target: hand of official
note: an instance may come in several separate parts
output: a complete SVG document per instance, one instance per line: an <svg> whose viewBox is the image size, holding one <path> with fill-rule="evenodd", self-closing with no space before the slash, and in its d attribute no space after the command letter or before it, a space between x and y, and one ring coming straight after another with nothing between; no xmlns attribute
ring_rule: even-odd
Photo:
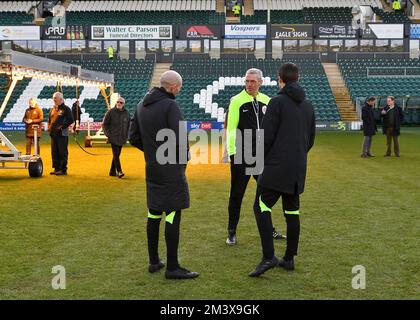
<svg viewBox="0 0 420 320"><path fill-rule="evenodd" d="M382 115L386 115L387 112L384 110L382 110L381 113Z"/></svg>

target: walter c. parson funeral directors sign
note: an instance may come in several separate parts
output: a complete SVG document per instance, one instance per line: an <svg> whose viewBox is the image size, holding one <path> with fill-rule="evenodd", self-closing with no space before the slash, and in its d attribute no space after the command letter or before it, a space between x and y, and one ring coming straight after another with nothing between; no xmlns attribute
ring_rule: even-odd
<svg viewBox="0 0 420 320"><path fill-rule="evenodd" d="M92 26L91 35L92 40L135 40L148 39L153 40L168 39L172 39L172 25L125 25L117 26L110 25L106 26Z"/></svg>

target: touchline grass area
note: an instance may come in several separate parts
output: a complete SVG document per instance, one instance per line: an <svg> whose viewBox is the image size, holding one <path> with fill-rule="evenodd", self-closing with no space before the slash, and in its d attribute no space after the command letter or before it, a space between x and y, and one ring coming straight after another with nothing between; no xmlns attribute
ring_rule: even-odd
<svg viewBox="0 0 420 320"><path fill-rule="evenodd" d="M190 165L187 172L191 196L191 208L183 213L181 226L180 261L183 266L200 273L200 278L188 281L169 281L164 279L164 272L148 274L144 164L142 153L131 147L123 148L122 163L126 176L122 179L107 176L111 159L110 147L97 147L89 150L109 155L92 157L84 153L71 140L68 177L49 176L51 161L48 135L43 136L41 150L45 166L43 178L30 179L26 170L0 170L0 299L420 299L420 293L420 129L403 129L401 140L401 158L383 158L386 138L379 134L373 140L373 151L377 158L360 159L362 133L318 133L310 158L306 190L301 200L301 243L295 271L290 273L280 269L271 270L259 278L248 278L248 274L261 259L260 242L252 210L256 182L251 181L244 199L238 231L238 246L226 246L227 212L230 178L228 165ZM66 268L67 286L65 290L53 290L51 268L60 264ZM366 290L352 289L352 267L362 264L366 269ZM278 204L273 211L274 225L284 233L286 224ZM278 257L284 253L285 243L276 241L275 246ZM10 137L24 151L23 138L15 134ZM161 228L161 257L166 260L163 232Z"/></svg>

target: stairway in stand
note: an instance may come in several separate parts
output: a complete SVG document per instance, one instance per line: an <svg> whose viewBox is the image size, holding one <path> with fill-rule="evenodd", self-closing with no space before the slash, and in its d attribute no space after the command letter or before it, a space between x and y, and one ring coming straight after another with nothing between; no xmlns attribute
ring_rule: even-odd
<svg viewBox="0 0 420 320"><path fill-rule="evenodd" d="M156 63L153 75L151 82L150 88L155 87L160 87L160 78L163 73L169 70L170 70L171 64L172 63Z"/></svg>
<svg viewBox="0 0 420 320"><path fill-rule="evenodd" d="M342 121L359 121L359 119L347 88L343 79L337 63L323 63L323 66L326 73L327 77L338 107L341 117Z"/></svg>

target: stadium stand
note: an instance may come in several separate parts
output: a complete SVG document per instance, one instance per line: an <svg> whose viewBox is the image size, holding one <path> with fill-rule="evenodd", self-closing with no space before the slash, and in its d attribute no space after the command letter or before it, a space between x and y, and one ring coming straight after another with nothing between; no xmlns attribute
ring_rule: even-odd
<svg viewBox="0 0 420 320"><path fill-rule="evenodd" d="M398 12L386 12L382 9L378 8L373 8L374 13L380 17L383 23L409 23L411 22L406 13L402 11Z"/></svg>
<svg viewBox="0 0 420 320"><path fill-rule="evenodd" d="M72 1L68 7L66 19L68 24L81 25L93 24L102 25L119 25L123 24L138 25L180 24L181 23L188 24L192 23L197 24L225 24L225 15L222 13L216 13L216 0L207 1L193 0L191 1ZM95 11L95 15L91 14ZM118 12L118 15L113 13Z"/></svg>
<svg viewBox="0 0 420 320"><path fill-rule="evenodd" d="M364 0L352 1L338 0L334 1L322 0L302 0L298 1L284 0L273 0L270 12L270 22L274 24L289 24L335 23L351 23L352 18L351 9L353 5L367 5L380 10L384 8L379 0ZM254 0L254 15L244 16L241 17L241 23L267 23L267 12L269 5L268 0Z"/></svg>
<svg viewBox="0 0 420 320"><path fill-rule="evenodd" d="M0 25L14 25L31 24L34 18L33 15L27 14L31 7L37 3L37 1L0 1Z"/></svg>
<svg viewBox="0 0 420 320"><path fill-rule="evenodd" d="M243 77L247 69L254 67L261 69L265 75L264 84L261 91L273 97L278 91L277 82L271 79L277 79L278 66L287 61L279 59L247 59L239 57L227 57L217 60L202 57L200 58L192 58L176 59L171 69L181 73L184 79L184 86L178 99L183 109L184 114L187 120L196 120L201 121L220 120L229 103L229 99L243 88ZM292 58L286 60L294 62L301 68L302 72L300 83L305 87L308 97L314 103L317 121L337 121L341 119L323 68L319 59Z"/></svg>
<svg viewBox="0 0 420 320"><path fill-rule="evenodd" d="M127 60L117 59L113 60L95 59L84 59L83 61L77 60L65 59L66 62L71 63L80 64L83 69L94 70L114 74L115 84L115 91L121 94L126 99L126 107L132 115L134 112L137 104L140 100L147 92L149 87L155 64L153 59L139 60ZM92 118L96 121L102 121L106 108L105 102L98 89L97 96L93 98L85 99L81 105Z"/></svg>
<svg viewBox="0 0 420 320"><path fill-rule="evenodd" d="M386 96L391 95L395 96L398 104L402 106L402 97L406 97L407 101L405 112L406 116L405 123L412 124L419 124L419 109L417 108L420 103L419 99L420 77L420 63L419 59L397 58L361 58L357 59L353 58L340 58L337 62L344 78L347 87L354 103L358 97L362 99L372 96L383 97L378 101L380 106L384 106L386 102ZM376 110L376 117L379 122L380 116L378 110ZM411 95L413 98L407 100Z"/></svg>
<svg viewBox="0 0 420 320"><path fill-rule="evenodd" d="M0 121L7 122L21 122L24 114L24 110L28 107L29 97L25 100L22 98L23 94L31 80L32 79L24 79L17 82L16 86L9 100L5 110ZM21 113L13 107L20 105ZM5 95L7 90L2 90Z"/></svg>

